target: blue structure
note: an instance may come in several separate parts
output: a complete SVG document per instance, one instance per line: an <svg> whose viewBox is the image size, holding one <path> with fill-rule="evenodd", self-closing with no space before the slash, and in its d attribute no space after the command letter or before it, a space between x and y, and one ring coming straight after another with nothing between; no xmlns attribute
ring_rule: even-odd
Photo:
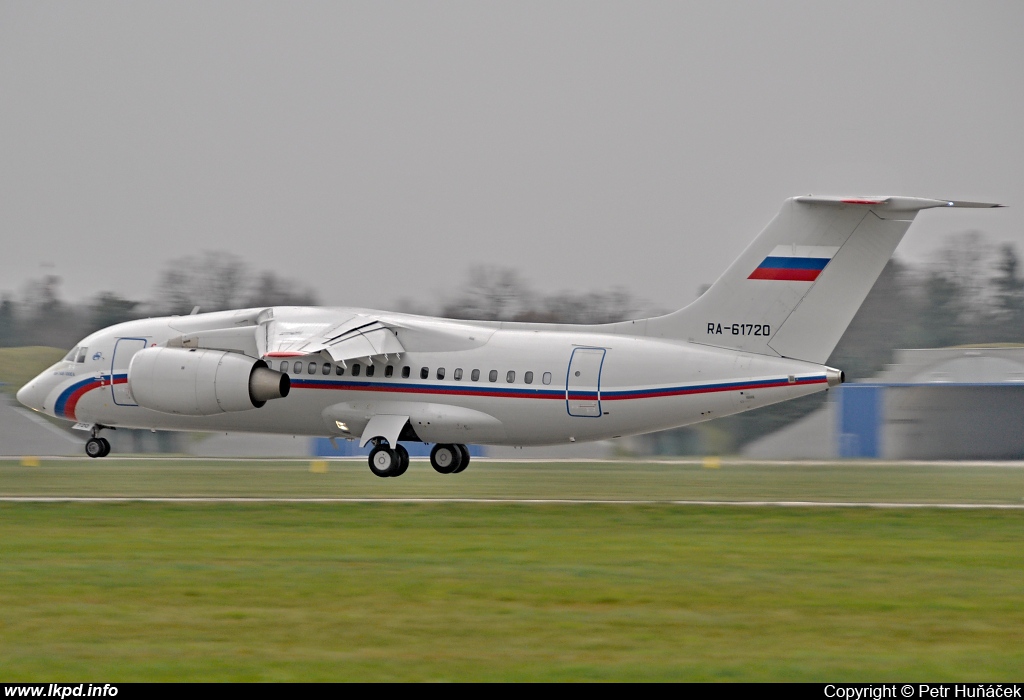
<svg viewBox="0 0 1024 700"><path fill-rule="evenodd" d="M311 447L312 455L319 457L343 457L368 456L373 446L369 443L361 449L358 445L358 441L354 440L336 439L337 449L332 446L329 438L313 438ZM409 442L401 443L408 451L411 457L428 457L433 446L429 443ZM468 445L471 457L484 457L484 447L477 445Z"/></svg>
<svg viewBox="0 0 1024 700"><path fill-rule="evenodd" d="M884 419L882 405L883 386L876 384L844 384L838 392L838 453L841 458L881 458L881 432Z"/></svg>

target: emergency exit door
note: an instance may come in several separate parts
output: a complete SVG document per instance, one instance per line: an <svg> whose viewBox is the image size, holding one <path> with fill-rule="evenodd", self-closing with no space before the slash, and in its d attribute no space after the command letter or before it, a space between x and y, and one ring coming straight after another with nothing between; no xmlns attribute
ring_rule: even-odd
<svg viewBox="0 0 1024 700"><path fill-rule="evenodd" d="M579 417L600 417L602 413L600 397L600 379L606 350L602 348L588 348L578 347L573 350L570 360L566 383L566 399L568 415Z"/></svg>

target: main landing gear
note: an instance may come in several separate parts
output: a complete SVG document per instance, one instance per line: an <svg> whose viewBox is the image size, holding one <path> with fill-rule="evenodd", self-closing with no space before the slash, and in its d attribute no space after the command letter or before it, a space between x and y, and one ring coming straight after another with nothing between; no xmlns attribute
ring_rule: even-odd
<svg viewBox="0 0 1024 700"><path fill-rule="evenodd" d="M430 461L432 466L438 473L445 474L460 473L468 467L470 460L469 449L463 444L438 444L431 450Z"/></svg>
<svg viewBox="0 0 1024 700"><path fill-rule="evenodd" d="M382 439L378 439L369 455L369 466L373 474L379 477L393 477L400 476L405 473L409 465L409 455L405 447L399 444L392 448ZM438 472L444 474L460 473L468 467L470 460L469 450L465 445L445 444L437 444L431 452L430 459L432 467Z"/></svg>
<svg viewBox="0 0 1024 700"><path fill-rule="evenodd" d="M98 436L99 428L93 428L92 433L92 437L85 443L85 451L87 456L91 458L98 458L105 457L110 453L111 447L109 442L104 438Z"/></svg>
<svg viewBox="0 0 1024 700"><path fill-rule="evenodd" d="M405 473L409 465L409 455L405 447L398 444L392 449L382 441L377 443L370 453L369 458L369 466L374 475L381 477L396 477Z"/></svg>

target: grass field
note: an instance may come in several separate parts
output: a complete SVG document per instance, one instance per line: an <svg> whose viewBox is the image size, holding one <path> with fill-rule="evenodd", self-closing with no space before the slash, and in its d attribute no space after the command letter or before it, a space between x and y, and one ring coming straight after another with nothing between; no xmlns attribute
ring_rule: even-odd
<svg viewBox="0 0 1024 700"><path fill-rule="evenodd" d="M996 511L641 505L511 505L479 503L175 504L137 503L0 503L0 680L528 680L561 679L689 680L1020 680L1024 660L1024 511ZM0 495L196 495L475 496L765 499L1021 502L1024 470L1011 467L724 466L716 471L692 465L476 463L461 476L441 477L419 462L401 479L375 480L363 463L333 463L328 474L310 473L302 462L194 462L117 460L100 462L52 461L35 468L0 462Z"/></svg>
<svg viewBox="0 0 1024 700"><path fill-rule="evenodd" d="M0 391L15 393L18 389L45 369L59 360L67 353L67 349L60 349L48 347L15 347L13 348L0 348Z"/></svg>
<svg viewBox="0 0 1024 700"><path fill-rule="evenodd" d="M445 477L435 473L425 460L414 460L407 474L394 480L373 477L363 459L330 461L327 473L313 473L307 460L102 459L44 460L40 467L21 467L18 460L0 460L0 495L81 496L202 496L531 498L670 500L770 500L848 502L978 503L1024 505L1024 468L1017 466L901 465L854 463L769 465L726 461L719 469L704 469L701 463L599 462L494 462L475 460L465 473Z"/></svg>

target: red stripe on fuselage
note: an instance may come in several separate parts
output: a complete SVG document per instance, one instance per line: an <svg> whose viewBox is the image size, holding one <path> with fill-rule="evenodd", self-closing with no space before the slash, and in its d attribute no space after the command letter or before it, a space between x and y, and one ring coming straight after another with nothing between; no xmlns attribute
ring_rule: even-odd
<svg viewBox="0 0 1024 700"><path fill-rule="evenodd" d="M79 401L85 394L95 389L113 385L127 383L127 376L115 377L111 382L108 378L101 379L85 385L72 393L65 403L64 408L65 417L77 421L76 408Z"/></svg>
<svg viewBox="0 0 1024 700"><path fill-rule="evenodd" d="M296 383L291 386L295 389L334 390L349 391L386 392L414 394L429 394L471 396L491 398L523 398L565 400L563 394L551 395L550 391L539 391L535 394L524 392L504 392L500 390L474 391L470 390L440 388L425 388L416 386L406 387L399 385L384 386L344 384L340 386L327 382L317 382L316 384Z"/></svg>

